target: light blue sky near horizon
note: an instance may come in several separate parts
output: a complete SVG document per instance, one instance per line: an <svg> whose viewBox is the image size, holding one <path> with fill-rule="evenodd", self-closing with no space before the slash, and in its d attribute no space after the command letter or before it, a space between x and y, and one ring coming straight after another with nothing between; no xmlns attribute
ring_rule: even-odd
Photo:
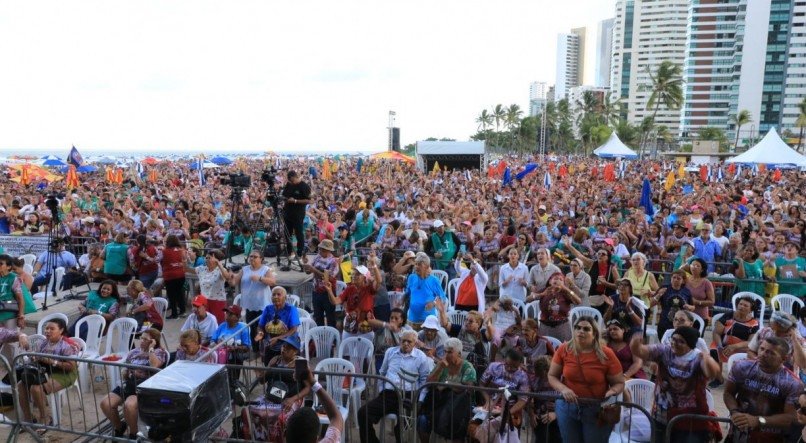
<svg viewBox="0 0 806 443"><path fill-rule="evenodd" d="M502 0L497 2L447 0L394 2L381 0L277 2L253 0L235 2L146 0L135 2L89 0L80 2L33 1L0 3L0 54L0 156L32 150L67 151L71 145L93 151L104 149L113 154L158 150L168 152L237 151L368 152L386 149L388 110L396 111L403 145L431 136L465 140L478 129L475 118L483 108L517 103L527 112L530 81L554 81L557 34L613 16L615 0Z"/></svg>

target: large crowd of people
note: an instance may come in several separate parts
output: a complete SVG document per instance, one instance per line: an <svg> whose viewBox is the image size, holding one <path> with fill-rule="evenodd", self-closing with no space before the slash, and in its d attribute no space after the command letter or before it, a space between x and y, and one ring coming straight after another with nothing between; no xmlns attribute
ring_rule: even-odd
<svg viewBox="0 0 806 443"><path fill-rule="evenodd" d="M0 342L29 342L21 330L34 293L45 288L55 267L65 267L64 288L97 281L80 310L82 317L98 313L108 321L130 315L145 333L124 361L160 369L176 358L193 358L219 343L226 343L225 362L238 365L258 358L265 366L290 368L302 349L302 317L338 329L343 338L362 337L373 343L378 373L388 379L376 395L360 402L356 425L361 443L380 441L373 426L428 381L450 383L443 391L422 392L418 431L423 442L433 433L454 441L488 441L491 435L529 426L538 441L606 442L614 429L612 400L629 401L629 380L652 379L655 391L651 414L658 442L675 415L714 413L705 399L722 383L734 441L797 441L804 403L806 311L797 306L806 294L805 224L806 175L796 170L738 169L719 182L656 160L624 162L615 178L600 160L577 158L528 158L511 156L483 171L420 171L407 162L339 160L283 159L281 172L267 181L265 161L239 160L223 172L207 172L206 185L187 164L163 162L150 167L160 172L109 184L102 175L83 175L80 187L67 190L61 182L22 186L0 176L0 235L55 235L58 247L40 254L28 270L20 257L0 254L0 302L17 303L18 311L1 318ZM47 420L44 396L69 384L76 368L57 357L77 354L74 338L87 333L73 324L49 323L38 351L55 355L44 364L58 368L58 377L19 389L39 410L38 420ZM258 438L276 442L312 420L302 399L327 394L311 377L285 399L263 398L283 405L283 410ZM100 404L117 437L137 433L135 385L152 372L131 370L131 377ZM282 251L301 258L302 270L313 277L312 295L296 309L267 258ZM707 442L719 431L705 422L684 419L671 430L671 442ZM162 352L160 330L175 321L183 332L177 357ZM458 395L464 385L507 389L506 394ZM504 186L501 173L508 168L513 175L535 161L537 170ZM794 296L794 308L772 307L770 298L783 294ZM325 440L338 442L341 423L333 418ZM651 205L641 204L643 179L652 183ZM228 186L237 172L250 177L250 186ZM246 263L236 269L225 266L226 258L242 254ZM155 304L155 296L168 299L168 314L163 318ZM58 196L58 218L45 203L47 195ZM278 235L274 221L282 216L289 235ZM737 353L747 353L726 372L722 367ZM550 400L525 396L528 392L557 394ZM187 275L198 279L196 293L189 293ZM766 300L768 318L760 318L759 298ZM26 422L32 417L29 403L23 403ZM456 414L468 426L451 425ZM732 304L732 293L746 293ZM264 383L283 382L266 375ZM701 331L707 324L712 340Z"/></svg>

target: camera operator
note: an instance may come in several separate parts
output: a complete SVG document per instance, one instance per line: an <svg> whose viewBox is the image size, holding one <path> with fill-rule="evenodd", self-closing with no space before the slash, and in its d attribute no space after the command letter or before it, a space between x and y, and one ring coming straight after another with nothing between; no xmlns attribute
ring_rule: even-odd
<svg viewBox="0 0 806 443"><path fill-rule="evenodd" d="M305 214L306 205L311 202L311 189L309 185L303 181L296 171L290 169L287 174L288 181L282 191L282 196L286 198L284 210L284 222L288 230L289 236L295 235L297 240L297 249L296 253L300 258L304 259L305 243L303 225ZM289 237L288 250L292 254L291 244Z"/></svg>

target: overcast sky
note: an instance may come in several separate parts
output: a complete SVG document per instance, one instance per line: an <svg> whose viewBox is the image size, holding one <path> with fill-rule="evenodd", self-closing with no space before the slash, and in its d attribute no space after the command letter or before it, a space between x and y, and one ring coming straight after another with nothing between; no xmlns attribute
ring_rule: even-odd
<svg viewBox="0 0 806 443"><path fill-rule="evenodd" d="M528 112L528 86L534 79L554 83L557 34L613 16L615 0L382 1L168 1L164 0L47 2L26 0L0 2L0 153L27 148L59 148L71 146L118 151L159 148L169 152L211 149L288 150L380 150L386 148L388 110L396 111L404 145L430 136L466 139L476 131L475 117L487 106L516 103Z"/></svg>

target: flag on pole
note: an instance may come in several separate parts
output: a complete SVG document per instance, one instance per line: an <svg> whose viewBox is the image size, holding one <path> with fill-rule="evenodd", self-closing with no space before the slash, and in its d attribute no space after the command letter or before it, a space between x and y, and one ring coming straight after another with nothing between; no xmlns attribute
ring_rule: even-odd
<svg viewBox="0 0 806 443"><path fill-rule="evenodd" d="M502 182L502 186L508 186L511 182L512 181L511 172L509 167L505 167L507 168L504 170Z"/></svg>
<svg viewBox="0 0 806 443"><path fill-rule="evenodd" d="M736 168L736 173L733 179L734 181L738 180L741 176L742 172L742 167L740 163Z"/></svg>
<svg viewBox="0 0 806 443"><path fill-rule="evenodd" d="M724 180L723 169L720 165L717 170L717 180L718 182L722 182Z"/></svg>
<svg viewBox="0 0 806 443"><path fill-rule="evenodd" d="M436 173L440 172L440 167L438 161L435 161L431 172Z"/></svg>
<svg viewBox="0 0 806 443"><path fill-rule="evenodd" d="M122 168L117 168L115 176L114 181L116 184L121 185L123 182L123 173Z"/></svg>
<svg viewBox="0 0 806 443"><path fill-rule="evenodd" d="M144 168L141 162L136 162L136 170L138 177L142 177L142 176L144 172Z"/></svg>
<svg viewBox="0 0 806 443"><path fill-rule="evenodd" d="M626 169L626 162L623 160L621 160L619 164L619 179L623 179L625 177Z"/></svg>
<svg viewBox="0 0 806 443"><path fill-rule="evenodd" d="M683 179L685 176L685 171L683 163L682 162L679 164L678 171L678 177L679 179Z"/></svg>
<svg viewBox="0 0 806 443"><path fill-rule="evenodd" d="M76 166L70 163L66 178L66 185L68 190L75 189L79 187L79 183L76 170Z"/></svg>
<svg viewBox="0 0 806 443"><path fill-rule="evenodd" d="M83 158L74 145L71 150L67 158L67 163L74 165L78 167L82 166L83 162Z"/></svg>
<svg viewBox="0 0 806 443"><path fill-rule="evenodd" d="M652 194L649 180L645 177L642 184L642 190L641 197L639 205L644 207L646 215L651 218L654 217L655 212L652 200Z"/></svg>
<svg viewBox="0 0 806 443"><path fill-rule="evenodd" d="M670 170L666 178L665 184L664 185L664 189L668 192L674 187L675 183L675 172L672 170Z"/></svg>
<svg viewBox="0 0 806 443"><path fill-rule="evenodd" d="M544 176L543 184L546 190L550 190L552 185L552 180L550 175L548 171L547 170Z"/></svg>
<svg viewBox="0 0 806 443"><path fill-rule="evenodd" d="M23 186L28 186L32 181L31 177L30 176L30 165L26 163L22 167L20 173L20 184Z"/></svg>
<svg viewBox="0 0 806 443"><path fill-rule="evenodd" d="M203 161L203 157L201 156L197 159L198 163L199 181L200 186L204 186L206 183L205 175L204 174Z"/></svg>

